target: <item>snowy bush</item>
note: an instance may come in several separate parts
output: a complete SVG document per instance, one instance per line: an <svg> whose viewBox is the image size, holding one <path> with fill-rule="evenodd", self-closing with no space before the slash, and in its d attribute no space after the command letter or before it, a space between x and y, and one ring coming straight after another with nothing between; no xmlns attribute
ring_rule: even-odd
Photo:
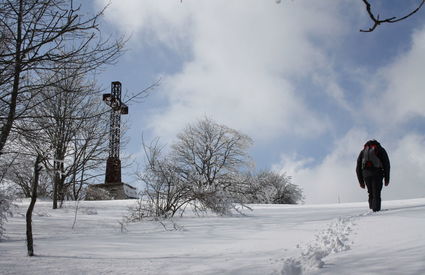
<svg viewBox="0 0 425 275"><path fill-rule="evenodd" d="M195 123L188 125L177 137L177 142L173 144L171 153L173 162L177 165L180 170L186 185L190 187L191 192L197 202L206 208L220 214L229 214L238 198L236 195L244 192L244 187L243 182L240 182L240 170L246 168L250 167L252 163L247 151L252 142L251 138L235 130L223 125L221 125L207 118L205 118Z"/></svg>
<svg viewBox="0 0 425 275"><path fill-rule="evenodd" d="M249 189L246 193L247 193L247 203L272 204L296 204L303 201L303 194L301 189L296 185L291 183L291 177L271 171L264 171L254 175L249 175L247 176L251 182Z"/></svg>
<svg viewBox="0 0 425 275"><path fill-rule="evenodd" d="M142 194L146 207L145 211L147 215L153 215L157 217L173 217L177 211L183 211L188 204L194 205L193 209L200 211L210 211L222 215L230 214L240 200L240 194L246 191L245 182L240 181L240 173L239 169L250 166L251 162L246 152L252 141L249 137L223 125L218 124L206 118L192 125L188 125L178 136L169 153L164 156L157 141L149 145L143 143L146 157L146 164L143 170L139 174L139 178L146 187Z"/></svg>
<svg viewBox="0 0 425 275"><path fill-rule="evenodd" d="M10 208L12 204L11 201L12 201L11 198L4 190L0 189L0 239L2 238L5 231L4 225L7 220L7 217L10 213Z"/></svg>
<svg viewBox="0 0 425 275"><path fill-rule="evenodd" d="M146 188L141 192L139 201L135 211L137 215L141 217L143 211L143 216L165 217L171 217L175 215L177 211L184 209L186 205L193 200L188 186L182 179L179 168L167 156L163 156L161 149L158 145L158 141L156 141L148 146L144 144L144 148L146 157L146 163L143 172L139 173L138 176L139 180L143 182Z"/></svg>
<svg viewBox="0 0 425 275"><path fill-rule="evenodd" d="M121 218L121 219L117 221L120 227L120 232L124 233L128 231L127 226L130 223L144 221L151 221L160 223L166 231L171 231L184 230L184 228L175 223L172 219L172 216L168 215L158 215L156 207L143 199L143 197L141 197L137 200L136 204L128 208L128 213Z"/></svg>

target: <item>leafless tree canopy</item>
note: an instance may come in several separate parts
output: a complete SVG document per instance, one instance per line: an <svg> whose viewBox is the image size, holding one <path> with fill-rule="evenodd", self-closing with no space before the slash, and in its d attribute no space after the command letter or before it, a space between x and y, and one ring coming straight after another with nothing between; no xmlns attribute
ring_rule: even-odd
<svg viewBox="0 0 425 275"><path fill-rule="evenodd" d="M148 145L143 144L146 156L146 162L144 170L138 174L138 178L146 185L141 200L145 203L140 203L138 211L136 211L138 221L142 218L140 213L149 217L161 217L165 218L172 217L180 210L183 210L193 199L191 192L191 186L183 181L179 172L180 170L178 166L172 162L170 158L162 152L162 148L158 144L157 140ZM147 205L144 209L140 209L143 205ZM135 220L134 216L131 220Z"/></svg>
<svg viewBox="0 0 425 275"><path fill-rule="evenodd" d="M370 0L362 0L365 5L367 11L369 16L372 21L373 25L368 29L367 30L363 29L359 30L362 32L371 32L375 30L378 26L384 23L394 23L399 22L408 18L419 11L421 9L425 2L425 0L421 0L416 9L413 10L409 13L399 18L394 16L383 19L380 19L380 15L376 14L372 11L372 7L369 1Z"/></svg>
<svg viewBox="0 0 425 275"><path fill-rule="evenodd" d="M189 203L199 210L211 210L220 214L228 214L234 205L239 202L240 196L244 191L246 182L240 180L240 169L249 168L251 163L247 150L252 142L250 138L233 129L216 123L206 118L188 126L177 136L177 141L172 147L170 152L164 155L156 142L148 146L144 145L147 161L146 167L140 175L140 179L145 183L146 188L143 194L151 206L149 214L163 217L172 216L179 210L183 210Z"/></svg>
<svg viewBox="0 0 425 275"><path fill-rule="evenodd" d="M243 183L239 181L240 170L244 168L248 168L252 162L247 152L252 143L251 138L239 132L224 125L221 125L207 118L205 118L196 123L188 126L177 136L177 142L172 146L173 162L178 164L185 182L191 183L193 194L201 205L218 213L226 214L238 197L236 194L240 193L242 188Z"/></svg>
<svg viewBox="0 0 425 275"><path fill-rule="evenodd" d="M30 152L42 153L44 157L43 164L51 179L52 187L53 208L58 208L58 201L63 201L66 197L74 199L81 199L83 187L96 175L96 169L103 163L107 156L108 126L106 112L106 106L100 102L101 96L94 83L86 80L77 72L67 69L62 72L63 77L50 86L46 87L40 91L36 99L37 107L28 112L25 120L15 123L15 128L20 128L17 132L18 138L17 148L26 148Z"/></svg>
<svg viewBox="0 0 425 275"><path fill-rule="evenodd" d="M15 159L5 175L6 178L15 184L13 191L18 197L30 198L32 194L33 171L27 168L32 166L34 159L27 155L18 155ZM37 190L37 196L43 198L47 198L51 197L52 190L51 183L49 179L48 174L44 173L40 173L39 178L40 178L39 183Z"/></svg>
<svg viewBox="0 0 425 275"><path fill-rule="evenodd" d="M63 0L1 0L0 5L0 29L1 33L0 60L0 130L0 155L4 153L4 148L15 120L25 117L30 110L36 107L35 99L43 88L51 85L62 77L61 72L68 69L84 74L106 64L112 63L119 57L124 43L122 39L114 40L110 38L102 39L98 24L98 19L102 14L103 10L91 17L83 18L79 6L74 6L73 1Z"/></svg>
<svg viewBox="0 0 425 275"><path fill-rule="evenodd" d="M201 189L215 190L218 188L227 188L233 184L234 174L238 173L238 169L249 164L250 159L246 151L252 143L251 138L223 125L219 125L206 117L193 125L189 125L177 136L178 142L172 146L174 161L179 164L188 180L194 183Z"/></svg>

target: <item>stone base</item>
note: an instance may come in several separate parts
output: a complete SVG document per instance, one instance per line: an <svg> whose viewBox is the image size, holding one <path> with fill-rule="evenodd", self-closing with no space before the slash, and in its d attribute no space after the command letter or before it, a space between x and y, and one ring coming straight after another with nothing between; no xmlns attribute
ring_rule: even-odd
<svg viewBox="0 0 425 275"><path fill-rule="evenodd" d="M90 185L87 192L87 200L115 200L130 199L134 199L138 198L137 192L135 188L125 183L107 183L101 184Z"/></svg>

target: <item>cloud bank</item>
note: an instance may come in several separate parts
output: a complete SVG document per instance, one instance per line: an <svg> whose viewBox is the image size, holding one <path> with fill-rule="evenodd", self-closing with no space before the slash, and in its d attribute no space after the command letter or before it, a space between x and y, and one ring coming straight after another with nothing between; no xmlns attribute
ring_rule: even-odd
<svg viewBox="0 0 425 275"><path fill-rule="evenodd" d="M329 43L342 32L341 27L337 20L336 9L320 2L294 1L288 8L271 1L226 1L160 1L127 1L112 2L111 12L108 18L122 29L132 33L137 38L132 42L160 43L179 53L190 56L185 62L181 71L164 77L161 90L167 104L159 114L153 115L150 126L156 134L173 136L189 120L198 118L205 115L210 116L222 123L238 129L258 139L267 139L279 137L283 133L305 136L318 136L331 127L327 119L306 104L303 92L296 89L292 79L297 78L315 77L324 86L333 86L327 96L335 97L338 101L343 101L343 95L330 77L333 71L324 48L316 45Z"/></svg>
<svg viewBox="0 0 425 275"><path fill-rule="evenodd" d="M425 94L422 89L425 85L421 67L425 62L425 27L413 32L410 49L396 58L384 68L369 77L369 81L362 95L363 99L359 115L364 126L369 126L370 130L360 129L355 126L342 137L334 141L334 148L318 165L308 166L312 159L283 155L280 163L275 165L274 169L282 172L286 171L293 176L295 182L304 188L308 202L319 203L343 201L360 201L366 198L365 192L359 188L355 174L355 161L362 147L363 142L369 139L382 137L382 144L389 153L391 164L391 183L388 188L384 188L383 195L384 199L401 199L421 197L425 197L425 136L423 131ZM412 127L412 120L418 122L419 126Z"/></svg>

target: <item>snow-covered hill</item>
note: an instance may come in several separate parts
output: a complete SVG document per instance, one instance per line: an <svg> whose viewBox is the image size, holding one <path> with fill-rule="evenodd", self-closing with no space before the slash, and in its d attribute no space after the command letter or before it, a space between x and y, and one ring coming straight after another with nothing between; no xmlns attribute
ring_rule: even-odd
<svg viewBox="0 0 425 275"><path fill-rule="evenodd" d="M373 213L368 211L366 203L323 205L282 206L274 205L253 205L253 212L246 211L247 216L221 217L212 216L175 218L176 228L171 223L162 225L156 222L135 223L127 225L123 233L119 222L127 212L127 208L136 202L131 200L123 201L80 202L77 222L73 230L75 203L67 203L63 209L51 210L51 202L37 202L34 215L35 251L37 257L26 257L25 230L25 213L28 202L20 202L6 226L6 240L0 241L0 274L198 274L425 274L425 199L398 201L383 201L383 212Z"/></svg>

